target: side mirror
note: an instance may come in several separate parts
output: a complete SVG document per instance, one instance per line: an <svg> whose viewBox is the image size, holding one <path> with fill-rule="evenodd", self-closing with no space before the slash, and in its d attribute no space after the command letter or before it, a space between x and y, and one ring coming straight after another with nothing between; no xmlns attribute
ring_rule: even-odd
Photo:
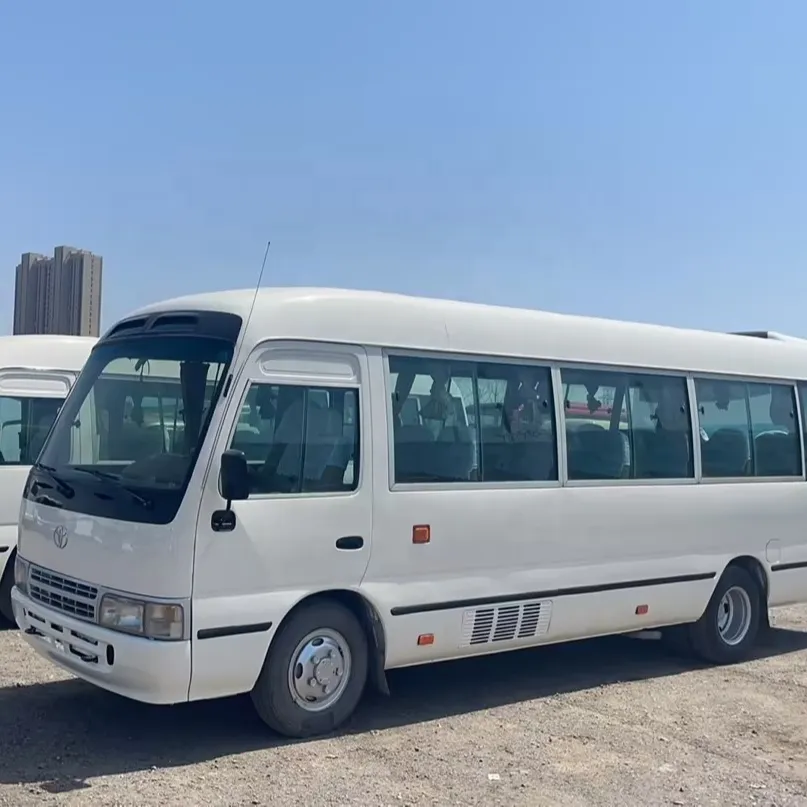
<svg viewBox="0 0 807 807"><path fill-rule="evenodd" d="M229 511L232 501L244 500L248 499L250 491L248 466L244 452L232 449L224 451L221 457L220 482L221 492L227 503L227 508Z"/></svg>

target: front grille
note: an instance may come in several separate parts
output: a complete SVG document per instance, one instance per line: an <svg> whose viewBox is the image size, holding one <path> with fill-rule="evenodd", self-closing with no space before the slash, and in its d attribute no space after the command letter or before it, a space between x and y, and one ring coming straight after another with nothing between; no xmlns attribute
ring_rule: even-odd
<svg viewBox="0 0 807 807"><path fill-rule="evenodd" d="M28 588L30 597L48 607L83 620L96 621L96 605L98 597L98 588L49 571L37 566L31 565Z"/></svg>

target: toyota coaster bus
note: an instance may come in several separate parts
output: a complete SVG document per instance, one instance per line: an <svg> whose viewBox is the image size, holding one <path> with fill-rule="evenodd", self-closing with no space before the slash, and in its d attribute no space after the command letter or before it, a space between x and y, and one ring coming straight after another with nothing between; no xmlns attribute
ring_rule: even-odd
<svg viewBox="0 0 807 807"><path fill-rule="evenodd" d="M802 346L765 339L367 292L291 288L195 295L149 306L115 324L97 343L25 483L12 599L16 621L33 649L88 682L142 702L168 704L249 693L262 719L279 733L303 738L332 730L352 715L368 682L386 692L385 670L609 634L668 628L680 646L715 664L747 659L770 607L807 600L807 489L803 435L807 417L807 353Z"/></svg>
<svg viewBox="0 0 807 807"><path fill-rule="evenodd" d="M0 337L0 621L14 623L11 601L21 496L30 465L36 458L61 405L95 343L96 338L47 335L14 335Z"/></svg>

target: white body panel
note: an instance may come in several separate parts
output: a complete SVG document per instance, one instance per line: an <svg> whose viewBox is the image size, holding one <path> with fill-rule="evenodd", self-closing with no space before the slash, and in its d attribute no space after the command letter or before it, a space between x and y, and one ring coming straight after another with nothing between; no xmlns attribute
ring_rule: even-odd
<svg viewBox="0 0 807 807"><path fill-rule="evenodd" d="M223 540L220 533L211 532L208 514L221 505L216 486L207 485L201 507L196 549L193 601L193 634L230 625L279 624L284 614L313 590L358 589L371 555L373 479L367 473L354 493L317 496L259 496L235 504L238 527ZM280 343L269 348L258 348L248 361L231 394L234 404L243 399L249 381L287 383L292 378L327 386L361 383L368 375L366 356L362 348L305 347ZM251 689L264 658L268 635L266 631L194 642L191 699L214 697L223 691L233 694ZM369 402L369 384L365 384L360 410L365 437L362 450L371 451L373 440ZM227 448L240 405L232 405L223 424L214 457ZM342 536L362 536L365 545L358 551L339 551L334 542ZM238 672L222 665L222 654L234 654L240 659ZM236 592L231 581L239 580Z"/></svg>
<svg viewBox="0 0 807 807"><path fill-rule="evenodd" d="M102 686L139 699L156 702L219 697L251 689L279 625L296 603L320 591L357 592L374 609L383 627L386 668L692 621L700 617L725 566L739 556L757 560L766 578L771 606L807 599L807 489L805 479L702 480L698 455L692 480L569 481L561 427L559 481L544 483L394 485L391 481L390 416L385 349L492 360L501 357L557 365L601 366L687 374L702 374L795 382L807 379L807 351L802 344L387 295L319 290L274 290L259 294L226 397L216 408L184 501L172 525L152 526L83 517L27 503L22 554L30 562L102 588L160 598L191 599L192 626L184 642L151 642L71 620L14 590L20 627L54 622L126 655L121 671L86 664L44 638L26 637L32 645L57 663ZM357 387L360 395L361 461L359 487L351 493L257 496L232 504L238 524L233 532L213 532L210 515L224 506L217 487L220 465L251 382ZM169 301L143 311L228 310L247 318L252 293L230 292ZM471 644L475 612L497 610L492 620L515 619L524 636ZM48 537L59 524L70 532L71 546L60 551ZM336 550L336 538L356 535L365 539L360 551ZM413 526L430 525L430 543L413 544ZM233 625L251 629L225 635L217 632ZM418 644L420 634L433 634L434 644Z"/></svg>
<svg viewBox="0 0 807 807"><path fill-rule="evenodd" d="M103 587L120 593L139 594L155 598L190 598L193 569L186 561L193 555L195 508L182 508L170 530L158 525L141 524L84 516L80 514L35 504L23 499L20 515L20 528L24 536L25 557L36 557L39 565L83 581L103 581ZM54 528L64 526L69 534L69 544L61 549L53 541Z"/></svg>
<svg viewBox="0 0 807 807"><path fill-rule="evenodd" d="M0 397L64 399L96 342L96 338L41 335L17 335L0 337ZM16 547L21 495L29 469L28 465L0 463L0 580L7 565ZM4 443L10 436L12 441L20 433L18 428L14 435L5 435Z"/></svg>

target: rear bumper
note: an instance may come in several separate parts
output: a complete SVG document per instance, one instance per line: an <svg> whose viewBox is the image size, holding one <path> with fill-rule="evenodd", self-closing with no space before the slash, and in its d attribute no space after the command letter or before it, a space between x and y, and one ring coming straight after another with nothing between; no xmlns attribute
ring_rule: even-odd
<svg viewBox="0 0 807 807"><path fill-rule="evenodd" d="M60 612L47 608L25 596L15 587L12 591L12 604L16 622L26 642L46 659L84 680L120 695L143 702L155 704L171 704L187 701L191 674L191 641L179 642L155 641L108 630L95 625L74 619Z"/></svg>

